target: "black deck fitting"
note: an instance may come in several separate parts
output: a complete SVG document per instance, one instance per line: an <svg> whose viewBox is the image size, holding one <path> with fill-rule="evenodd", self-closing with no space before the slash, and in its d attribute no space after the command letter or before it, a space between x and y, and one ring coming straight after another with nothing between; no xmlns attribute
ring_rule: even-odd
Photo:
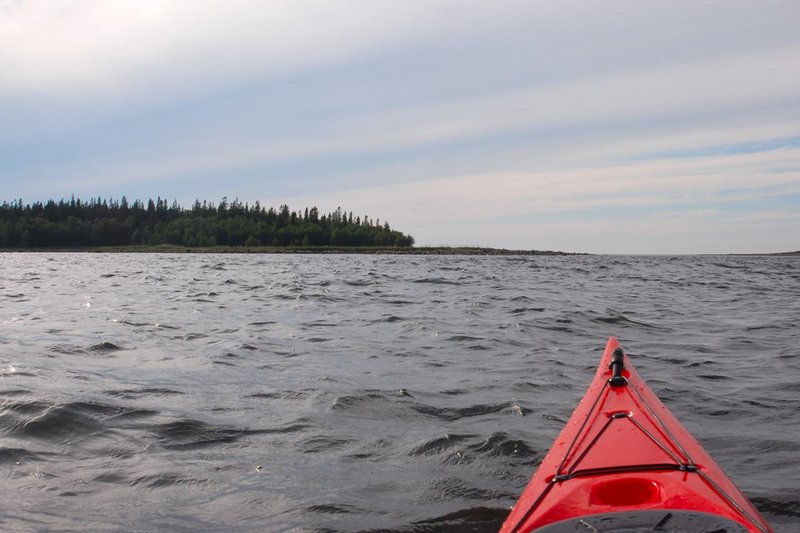
<svg viewBox="0 0 800 533"><path fill-rule="evenodd" d="M612 376L608 383L613 387L626 385L627 381L622 375L624 365L623 361L624 357L624 353L621 348L617 348L613 353L611 362L609 367L612 371Z"/></svg>

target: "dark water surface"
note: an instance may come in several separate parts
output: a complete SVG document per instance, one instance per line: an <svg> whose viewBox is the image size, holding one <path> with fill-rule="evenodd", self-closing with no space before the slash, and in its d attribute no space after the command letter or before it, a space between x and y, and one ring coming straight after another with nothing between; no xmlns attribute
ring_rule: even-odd
<svg viewBox="0 0 800 533"><path fill-rule="evenodd" d="M495 531L586 388L609 335L618 336L644 378L781 532L800 529L800 257L431 257L399 256L35 254L0 254L0 530L277 531Z"/></svg>

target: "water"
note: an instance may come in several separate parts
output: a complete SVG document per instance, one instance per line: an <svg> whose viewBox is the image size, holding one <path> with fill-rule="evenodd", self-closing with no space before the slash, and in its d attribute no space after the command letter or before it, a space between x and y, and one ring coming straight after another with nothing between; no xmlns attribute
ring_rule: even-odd
<svg viewBox="0 0 800 533"><path fill-rule="evenodd" d="M0 530L336 531L495 531L587 386L609 334L618 336L646 380L780 531L800 530L800 409L800 257L442 257L343 255L226 255L22 254L0 254Z"/></svg>

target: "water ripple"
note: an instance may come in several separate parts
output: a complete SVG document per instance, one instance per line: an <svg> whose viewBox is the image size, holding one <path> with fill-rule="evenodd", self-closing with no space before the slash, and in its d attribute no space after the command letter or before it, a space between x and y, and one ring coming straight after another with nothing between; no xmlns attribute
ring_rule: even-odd
<svg viewBox="0 0 800 533"><path fill-rule="evenodd" d="M4 254L0 278L0 483L4 497L3 530L329 531L495 531L584 392L608 335L618 335L655 391L720 462L779 531L790 531L800 515L793 480L800 478L795 429L800 426L796 400L800 385L800 259L761 257L499 257L335 255L99 254Z"/></svg>

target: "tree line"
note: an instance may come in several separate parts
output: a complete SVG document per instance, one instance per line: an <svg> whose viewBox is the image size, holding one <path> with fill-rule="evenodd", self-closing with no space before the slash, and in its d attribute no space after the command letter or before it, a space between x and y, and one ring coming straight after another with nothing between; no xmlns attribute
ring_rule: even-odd
<svg viewBox="0 0 800 533"><path fill-rule="evenodd" d="M85 202L75 198L25 204L20 200L0 204L0 248L88 247L165 244L192 247L235 246L309 247L322 246L345 247L412 247L414 238L391 228L388 223L337 209L322 215L316 207L295 211L282 204L278 209L263 206L257 201L252 205L224 198L218 203L198 200L188 209L160 197L143 202L138 199L130 203L124 196L120 200L96 198Z"/></svg>

